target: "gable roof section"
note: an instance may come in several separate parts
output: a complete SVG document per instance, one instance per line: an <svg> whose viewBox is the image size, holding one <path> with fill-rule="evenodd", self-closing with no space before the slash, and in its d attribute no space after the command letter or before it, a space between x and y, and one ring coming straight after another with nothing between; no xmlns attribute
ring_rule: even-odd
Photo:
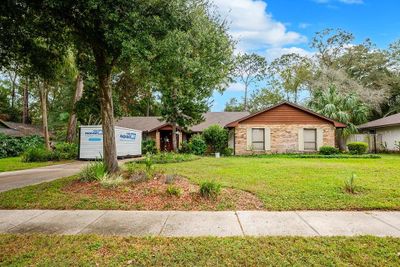
<svg viewBox="0 0 400 267"><path fill-rule="evenodd" d="M191 127L190 130L194 132L201 132L203 131L210 126L216 124L221 126L224 127L228 124L239 119L249 115L249 112L208 112L203 115L205 120L202 122L198 124Z"/></svg>
<svg viewBox="0 0 400 267"><path fill-rule="evenodd" d="M165 121L161 120L161 118L157 117L122 117L120 120L116 121L115 125L117 126L134 129L139 130L146 132L149 132L162 127L167 124Z"/></svg>
<svg viewBox="0 0 400 267"><path fill-rule="evenodd" d="M123 117L114 124L117 126L141 130L145 132L151 132L162 128L171 124L166 122L159 117ZM237 120L245 116L249 115L249 112L208 112L204 114L204 121L200 123L189 128L190 131L197 132L201 132L205 129L212 125L217 124L224 127L229 123L233 121Z"/></svg>
<svg viewBox="0 0 400 267"><path fill-rule="evenodd" d="M347 126L344 124L336 121L317 113L306 108L290 102L286 101L285 101L283 102L282 102L267 108L263 110L249 115L239 119L233 122L228 124L227 127L236 127L239 123L244 122L244 121L257 116L261 114L272 110L278 107L280 107L286 105L318 118L330 123L331 123L337 128L344 128Z"/></svg>
<svg viewBox="0 0 400 267"><path fill-rule="evenodd" d="M358 126L359 129L376 128L392 126L400 125L400 113L399 113L386 117L372 121Z"/></svg>

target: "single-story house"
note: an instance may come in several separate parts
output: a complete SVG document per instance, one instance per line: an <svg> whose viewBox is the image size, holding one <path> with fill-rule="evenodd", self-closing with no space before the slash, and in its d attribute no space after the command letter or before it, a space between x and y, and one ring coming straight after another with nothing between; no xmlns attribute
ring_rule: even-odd
<svg viewBox="0 0 400 267"><path fill-rule="evenodd" d="M24 124L22 123L12 122L0 120L0 133L2 133L6 135L17 137L21 137L25 136L36 135L43 136L42 132L41 127L33 125Z"/></svg>
<svg viewBox="0 0 400 267"><path fill-rule="evenodd" d="M358 126L360 133L365 134L375 135L377 146L377 150L382 150L382 149L391 151L400 150L396 146L396 142L400 144L400 113L372 121Z"/></svg>
<svg viewBox="0 0 400 267"><path fill-rule="evenodd" d="M335 138L336 128L343 128L347 126L316 113L301 106L286 101L252 114L245 112L209 112L203 115L205 120L201 123L186 130L180 128L177 135L178 145L184 140L188 140L193 133L200 133L210 125L217 124L228 129L229 133L229 140L228 144L234 151L235 155L241 155L259 153L279 153L302 152L311 152L316 151L323 145L335 146ZM172 146L172 136L171 125L162 121L156 117L125 117L116 122L117 127L118 126L142 130L145 134L144 138L151 138L155 139L158 150L171 150Z"/></svg>

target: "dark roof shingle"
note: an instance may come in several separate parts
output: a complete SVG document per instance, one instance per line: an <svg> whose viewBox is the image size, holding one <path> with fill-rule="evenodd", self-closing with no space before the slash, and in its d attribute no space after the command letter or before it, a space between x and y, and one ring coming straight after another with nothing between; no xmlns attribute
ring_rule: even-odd
<svg viewBox="0 0 400 267"><path fill-rule="evenodd" d="M208 112L203 115L205 120L202 122L189 128L192 132L201 132L208 127L214 124L217 124L224 127L231 122L239 119L250 114L247 112ZM145 131L152 131L166 124L160 117L123 117L114 123L117 126L134 129Z"/></svg>
<svg viewBox="0 0 400 267"><path fill-rule="evenodd" d="M400 125L400 113L399 113L386 117L372 121L369 122L358 126L359 129L376 128L390 126Z"/></svg>

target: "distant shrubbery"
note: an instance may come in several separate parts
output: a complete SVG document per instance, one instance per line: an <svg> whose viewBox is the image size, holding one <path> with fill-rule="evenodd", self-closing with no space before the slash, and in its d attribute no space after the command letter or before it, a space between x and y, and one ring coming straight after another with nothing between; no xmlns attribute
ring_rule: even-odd
<svg viewBox="0 0 400 267"><path fill-rule="evenodd" d="M0 158L13 157L21 155L23 152L30 148L42 147L44 143L44 139L41 137L36 135L32 136L20 137L12 137L4 134L0 134Z"/></svg>
<svg viewBox="0 0 400 267"><path fill-rule="evenodd" d="M147 162L151 160L152 164L153 164L176 163L181 162L194 160L199 158L194 155L190 154L181 154L173 153L164 152L154 155L148 156L143 160L137 161L138 163L142 163L147 164Z"/></svg>
<svg viewBox="0 0 400 267"><path fill-rule="evenodd" d="M181 146L180 153L191 154L200 155L204 155L206 151L207 147L207 146L202 136L203 135L197 134L190 138L189 142L185 141L183 142Z"/></svg>
<svg viewBox="0 0 400 267"><path fill-rule="evenodd" d="M74 143L66 143L63 142L56 144L54 150L46 150L43 146L39 147L35 147L29 148L22 154L22 162L38 162L51 161L66 160L73 159L77 158L78 150L78 146Z"/></svg>
<svg viewBox="0 0 400 267"><path fill-rule="evenodd" d="M331 146L321 146L319 150L319 153L323 155L330 155L339 154L339 149L335 147Z"/></svg>
<svg viewBox="0 0 400 267"><path fill-rule="evenodd" d="M149 138L142 141L142 154L144 155L148 153L155 154L158 152L156 147L156 143L155 140Z"/></svg>
<svg viewBox="0 0 400 267"><path fill-rule="evenodd" d="M212 125L204 130L202 135L203 135L204 140L211 150L212 154L218 152L223 153L224 149L228 146L228 131L224 128L218 125Z"/></svg>
<svg viewBox="0 0 400 267"><path fill-rule="evenodd" d="M368 149L368 144L364 142L352 142L347 144L348 149L351 154L361 155L366 153Z"/></svg>

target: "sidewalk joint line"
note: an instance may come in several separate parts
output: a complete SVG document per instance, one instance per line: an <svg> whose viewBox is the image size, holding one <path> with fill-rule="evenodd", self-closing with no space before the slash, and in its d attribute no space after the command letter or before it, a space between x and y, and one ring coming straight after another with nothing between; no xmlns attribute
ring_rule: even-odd
<svg viewBox="0 0 400 267"><path fill-rule="evenodd" d="M40 210L43 211L39 213L39 214L32 217L25 221L11 227L12 228L6 229L5 233L6 232L7 232L17 227L34 219L41 215L45 214L46 213L50 211L48 210Z"/></svg>
<svg viewBox="0 0 400 267"><path fill-rule="evenodd" d="M365 212L366 215L370 216L375 219L393 228L398 231L400 231L400 228L397 227L389 223L378 217L374 214L369 213Z"/></svg>
<svg viewBox="0 0 400 267"><path fill-rule="evenodd" d="M89 226L96 222L107 213L107 211L103 211L103 213L91 222L89 223L84 227L75 234L79 234L85 229Z"/></svg>
<svg viewBox="0 0 400 267"><path fill-rule="evenodd" d="M164 222L158 235L161 236L163 231L170 216L170 214L168 214Z"/></svg>
<svg viewBox="0 0 400 267"><path fill-rule="evenodd" d="M319 236L321 236L321 234L312 226L296 211L294 211L297 216L308 226Z"/></svg>
<svg viewBox="0 0 400 267"><path fill-rule="evenodd" d="M235 215L239 224L240 228L242 232L243 236L247 236L246 235L244 231L243 227L239 218L237 211L235 211Z"/></svg>

